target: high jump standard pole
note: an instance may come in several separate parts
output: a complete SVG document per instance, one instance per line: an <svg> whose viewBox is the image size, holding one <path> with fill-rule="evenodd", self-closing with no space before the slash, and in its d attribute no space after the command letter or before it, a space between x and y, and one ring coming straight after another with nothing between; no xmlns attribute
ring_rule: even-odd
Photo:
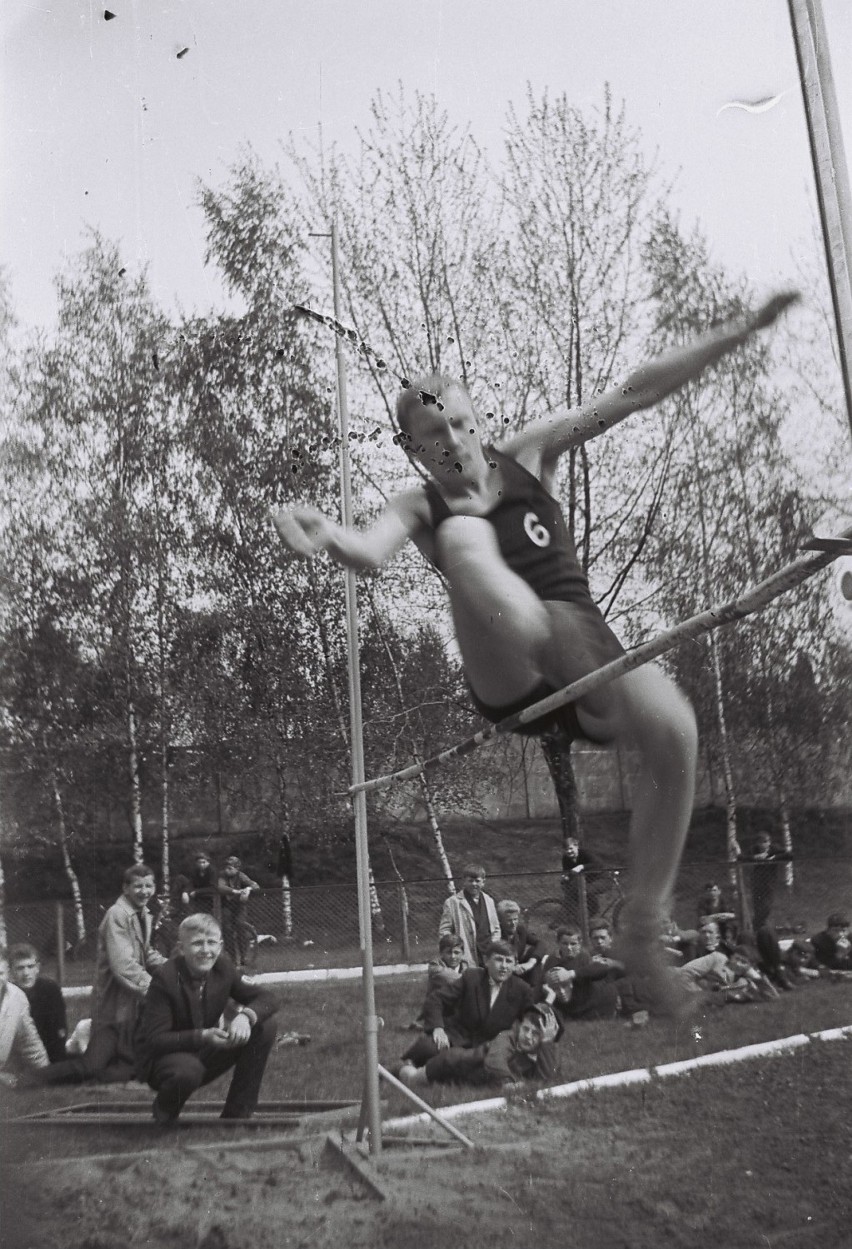
<svg viewBox="0 0 852 1249"><path fill-rule="evenodd" d="M365 1093L370 1154L381 1153L381 1117L378 1060L378 1020L375 1004L366 794L359 790L353 796L355 827L357 885L362 972L365 1057ZM365 777L360 677L357 590L355 569L348 568L345 576L350 714L351 770L354 786L363 784ZM336 341L337 392L339 425L341 440L341 482L343 523L348 529L353 525L346 374L342 339L338 334ZM334 313L339 322L341 313L337 222L333 220L331 228Z"/></svg>
<svg viewBox="0 0 852 1249"><path fill-rule="evenodd" d="M788 0L791 23L807 123L839 349L841 371L849 423L852 430L852 282L849 277L852 266L852 199L826 31L820 0Z"/></svg>

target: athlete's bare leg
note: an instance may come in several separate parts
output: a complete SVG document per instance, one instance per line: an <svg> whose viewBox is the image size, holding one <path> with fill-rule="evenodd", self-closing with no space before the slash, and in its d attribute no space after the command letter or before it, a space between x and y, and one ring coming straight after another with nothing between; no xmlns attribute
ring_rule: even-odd
<svg viewBox="0 0 852 1249"><path fill-rule="evenodd" d="M648 990L658 1012L676 1014L688 1004L667 969L660 941L663 923L669 912L672 894L693 807L698 736L692 709L678 689L660 670L648 664L611 683L614 719L586 714L578 703L578 719L582 727L600 740L611 732L615 743L639 753L641 762L630 820L630 878L629 899L623 915L626 960L632 972L652 977Z"/></svg>
<svg viewBox="0 0 852 1249"><path fill-rule="evenodd" d="M455 632L468 681L482 702L500 706L523 697L538 685L542 678L542 656L553 636L547 608L532 589L504 562L493 527L487 519L463 515L447 518L437 530L436 537L440 566L447 580Z"/></svg>
<svg viewBox="0 0 852 1249"><path fill-rule="evenodd" d="M593 740L608 741L639 753L641 760L640 777L634 798L630 827L630 897L625 916L636 970L656 970L660 961L659 933L668 909L693 806L698 735L692 710L676 686L657 668L648 664L597 690L577 703L578 722ZM559 689L600 665L568 605L543 603L524 581L505 565L491 523L482 518L459 516L445 520L438 530L440 563L448 579L455 628L468 680L481 700L496 705L512 702L530 692L543 678Z"/></svg>

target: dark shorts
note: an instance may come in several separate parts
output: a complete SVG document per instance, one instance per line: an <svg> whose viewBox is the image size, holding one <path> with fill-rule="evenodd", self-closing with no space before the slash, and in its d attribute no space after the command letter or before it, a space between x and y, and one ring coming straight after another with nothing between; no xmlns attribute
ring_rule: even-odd
<svg viewBox="0 0 852 1249"><path fill-rule="evenodd" d="M572 657L576 664L576 679L601 667L625 654L625 650L595 605L590 601L553 604L554 609L565 609L572 637ZM592 741L596 744L608 744L610 739L593 738L580 727L575 703L569 703L554 711L518 728L513 731L522 736L540 735L560 729L573 740L580 739ZM548 682L542 681L524 696L508 704L497 706L485 703L470 689L471 698L478 711L494 724L523 710L558 690Z"/></svg>

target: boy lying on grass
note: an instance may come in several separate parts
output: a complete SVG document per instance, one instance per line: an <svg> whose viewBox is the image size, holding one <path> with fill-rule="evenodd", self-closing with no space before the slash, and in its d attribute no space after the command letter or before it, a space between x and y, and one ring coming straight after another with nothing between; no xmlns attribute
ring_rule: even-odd
<svg viewBox="0 0 852 1249"><path fill-rule="evenodd" d="M672 972L690 992L706 992L717 1006L727 1003L745 1003L777 998L779 994L773 984L752 964L750 949L739 944L729 955L719 950L697 958Z"/></svg>
<svg viewBox="0 0 852 1249"><path fill-rule="evenodd" d="M510 1029L499 1033L492 1041L470 1048L452 1047L442 1050L422 1067L404 1064L398 1077L409 1086L442 1083L461 1083L479 1085L521 1086L526 1080L551 1081L558 1075L558 1062L554 1044L560 1032L558 1020L551 1006L545 1002L529 1007Z"/></svg>

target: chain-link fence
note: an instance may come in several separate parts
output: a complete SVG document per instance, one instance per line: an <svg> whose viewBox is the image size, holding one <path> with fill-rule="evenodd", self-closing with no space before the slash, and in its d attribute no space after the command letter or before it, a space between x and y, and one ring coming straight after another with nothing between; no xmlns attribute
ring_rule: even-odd
<svg viewBox="0 0 852 1249"><path fill-rule="evenodd" d="M739 931L748 931L768 916L781 934L803 930L810 934L824 927L828 913L852 909L852 860L802 859L793 864L788 885L788 864L729 864L722 862L690 862L681 866L672 917L681 928L694 929L705 903L701 900L709 883L718 885L722 894L717 909L734 913ZM214 900L231 952L240 954L250 969L261 971L357 966L360 962L357 890L354 883L256 891L237 915L223 914L219 899ZM587 935L590 923L605 917L615 929L628 883L627 871L610 870L563 876L558 872L489 876L486 889L497 900L511 898L520 904L527 924L551 947L555 942L555 928L572 921ZM377 883L371 898L374 963L426 962L436 954L438 924L449 889L443 878ZM83 907L84 940L71 903L48 901L6 906L7 942L31 942L41 954L45 971L70 985L91 983L97 927L108 904L87 900ZM164 953L170 953L180 916L162 915L155 921L155 940Z"/></svg>

